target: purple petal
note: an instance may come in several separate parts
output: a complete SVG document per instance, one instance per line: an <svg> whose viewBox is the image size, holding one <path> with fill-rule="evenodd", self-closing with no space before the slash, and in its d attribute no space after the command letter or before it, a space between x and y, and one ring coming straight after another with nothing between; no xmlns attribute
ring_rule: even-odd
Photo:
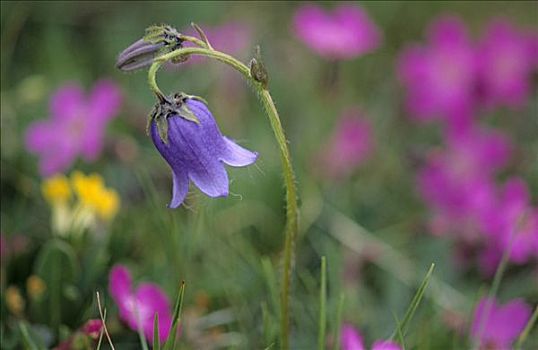
<svg viewBox="0 0 538 350"><path fill-rule="evenodd" d="M89 98L88 114L89 114L88 118L102 120L107 120L111 119L117 115L121 106L122 100L122 95L118 86L112 80L100 80L95 84L93 89Z"/></svg>
<svg viewBox="0 0 538 350"><path fill-rule="evenodd" d="M156 313L159 315L159 336L161 343L165 341L169 334L170 330L172 316L171 313L170 303L166 295L157 285L150 283L142 283L138 288L136 292L136 302L137 308L136 310L138 319L146 337L151 343L153 340L153 327L154 317Z"/></svg>
<svg viewBox="0 0 538 350"><path fill-rule="evenodd" d="M189 173L189 177L202 192L211 197L218 197L227 196L229 192L229 183L228 176L223 164L218 161L212 161L207 163L199 163L200 166L191 169Z"/></svg>
<svg viewBox="0 0 538 350"><path fill-rule="evenodd" d="M258 152L252 152L240 146L231 140L224 136L223 138L225 142L226 146L225 150L221 156L221 160L228 165L236 167L241 167L249 165L254 163L258 156Z"/></svg>
<svg viewBox="0 0 538 350"><path fill-rule="evenodd" d="M132 278L129 271L125 266L121 265L115 265L111 271L109 277L109 291L112 297L117 301L122 299L131 294L132 284Z"/></svg>
<svg viewBox="0 0 538 350"><path fill-rule="evenodd" d="M475 311L474 319L471 330L472 335L483 343L495 346L502 348L507 347L516 339L523 330L531 314L531 308L520 299L516 299L503 306L499 306L494 299L488 298L483 298L480 302Z"/></svg>
<svg viewBox="0 0 538 350"><path fill-rule="evenodd" d="M65 85L61 88L52 96L50 104L51 113L55 121L65 121L78 118L76 117L81 113L85 113L86 105L83 90L79 85L73 83Z"/></svg>
<svg viewBox="0 0 538 350"><path fill-rule="evenodd" d="M184 200L188 192L189 186L189 179L187 175L187 171L176 169L173 172L173 195L170 205L169 203L169 208L175 209L175 208L179 207Z"/></svg>
<svg viewBox="0 0 538 350"><path fill-rule="evenodd" d="M342 350L364 350L363 341L362 337L358 331L352 326L348 324L343 325L340 336L341 338Z"/></svg>
<svg viewBox="0 0 538 350"><path fill-rule="evenodd" d="M372 350L400 350L402 349L400 345L395 342L391 341L377 340L372 346Z"/></svg>

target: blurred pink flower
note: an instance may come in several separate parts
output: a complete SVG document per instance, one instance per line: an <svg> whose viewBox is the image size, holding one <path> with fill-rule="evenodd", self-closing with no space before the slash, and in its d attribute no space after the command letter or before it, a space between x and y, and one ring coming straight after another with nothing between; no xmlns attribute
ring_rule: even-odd
<svg viewBox="0 0 538 350"><path fill-rule="evenodd" d="M252 28L248 24L237 21L232 22L228 22L215 26L210 26L200 25L206 35L211 45L217 50L236 56L240 56L252 49L251 45L252 41ZM205 59L203 56L192 55L186 63L198 63ZM191 27L184 29L183 34L199 37L198 33ZM194 47L195 45L189 42L184 42L184 47ZM181 67L182 63L179 65L173 65L173 67Z"/></svg>
<svg viewBox="0 0 538 350"><path fill-rule="evenodd" d="M531 207L531 201L529 191L525 182L519 178L513 178L508 180L504 187L497 206L486 219L491 228L494 238L498 244L500 252L503 252L510 248L510 253L509 258L511 262L518 264L523 264L529 261L533 257L538 257L538 208Z"/></svg>
<svg viewBox="0 0 538 350"><path fill-rule="evenodd" d="M503 105L516 108L521 107L526 103L531 92L532 71L536 69L536 59L532 53L532 41L528 34L517 30L512 24L506 21L496 20L489 25L479 45L477 59L480 89L484 103L488 106L494 106Z"/></svg>
<svg viewBox="0 0 538 350"><path fill-rule="evenodd" d="M342 350L364 350L365 348L363 343L363 339L360 333L352 326L348 324L344 324L342 327L341 334L340 333L341 340ZM371 350L401 350L400 345L392 341L377 340L372 346Z"/></svg>
<svg viewBox="0 0 538 350"><path fill-rule="evenodd" d="M495 208L496 200L496 190L494 180L495 172L503 167L508 162L512 147L508 139L503 135L490 130L472 127L463 131L448 134L446 150L432 152L426 164L418 173L418 181L419 191L434 213L434 218L432 222L433 233L442 234L450 232L469 241L476 241L485 229L484 221Z"/></svg>
<svg viewBox="0 0 538 350"><path fill-rule="evenodd" d="M437 119L445 120L457 127L468 122L472 115L475 95L476 71L475 53L463 22L457 17L442 17L431 24L428 30L428 40L425 46L414 45L405 49L398 59L397 68L399 77L402 83L407 90L407 108L413 118L423 121Z"/></svg>
<svg viewBox="0 0 538 350"><path fill-rule="evenodd" d="M30 125L26 132L26 146L29 151L36 154L40 157L39 166L40 173L45 176L64 171L69 168L79 155L89 162L97 159L103 147L104 132L108 121L118 113L122 98L118 87L112 81L102 80L97 82L88 98L85 97L81 87L76 84L67 84L56 91L50 100L50 119L43 121L37 121Z"/></svg>
<svg viewBox="0 0 538 350"><path fill-rule="evenodd" d="M479 303L474 313L474 317L471 329L471 334L476 340L480 342L481 348L488 349L510 349L512 344L523 330L531 315L531 307L520 299L515 299L502 306L497 304L496 300L489 298L483 298Z"/></svg>
<svg viewBox="0 0 538 350"><path fill-rule="evenodd" d="M362 113L355 109L348 109L343 115L339 121L330 139L321 152L321 158L323 166L323 170L326 175L333 178L340 178L348 176L370 156L374 148L374 144L372 127L369 121L363 117Z"/></svg>
<svg viewBox="0 0 538 350"><path fill-rule="evenodd" d="M82 330L83 333L93 339L97 339L99 336L103 328L103 324L101 320L99 319L90 319L83 325Z"/></svg>
<svg viewBox="0 0 538 350"><path fill-rule="evenodd" d="M134 290L131 275L126 267L121 265L115 265L111 271L109 277L109 291L112 297L118 306L120 318L127 323L132 330L136 331L141 328L146 338L151 342L153 341L153 329L154 315L158 313L159 321L159 333L161 344L165 341L169 335L172 319L170 304L167 296L158 286L152 283L142 283Z"/></svg>
<svg viewBox="0 0 538 350"><path fill-rule="evenodd" d="M330 13L318 6L313 4L307 4L300 7L297 11L294 18L294 30L296 35L300 39L310 48L321 56L329 59L340 60L345 60L352 59L370 52L374 50L381 44L382 36L378 28L371 20L363 9L357 5L347 4L341 4Z"/></svg>

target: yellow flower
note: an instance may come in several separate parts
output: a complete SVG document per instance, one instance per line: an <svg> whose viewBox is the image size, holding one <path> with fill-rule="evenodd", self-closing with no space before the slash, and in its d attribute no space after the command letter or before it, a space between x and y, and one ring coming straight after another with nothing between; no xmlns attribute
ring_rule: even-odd
<svg viewBox="0 0 538 350"><path fill-rule="evenodd" d="M44 198L52 205L64 204L67 203L71 196L71 191L68 180L65 176L61 175L57 175L52 177L45 180L42 184L41 188Z"/></svg>
<svg viewBox="0 0 538 350"><path fill-rule="evenodd" d="M12 313L17 316L21 316L24 310L25 306L25 302L18 288L14 286L9 286L5 291L5 298L7 309Z"/></svg>
<svg viewBox="0 0 538 350"><path fill-rule="evenodd" d="M71 177L71 181L74 189L81 204L94 210L101 219L106 220L112 219L116 214L119 208L120 200L116 190L106 188L102 177L97 174L84 175L83 173L76 171Z"/></svg>
<svg viewBox="0 0 538 350"><path fill-rule="evenodd" d="M46 289L46 284L39 276L33 275L27 279L26 284L27 293L31 299L38 299L42 296Z"/></svg>

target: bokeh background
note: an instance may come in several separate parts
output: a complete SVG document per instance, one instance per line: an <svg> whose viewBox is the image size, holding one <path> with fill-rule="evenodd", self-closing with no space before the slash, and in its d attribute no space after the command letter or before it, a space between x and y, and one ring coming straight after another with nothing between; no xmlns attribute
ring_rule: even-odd
<svg viewBox="0 0 538 350"><path fill-rule="evenodd" d="M538 6L536 2L370 2L346 4L361 9L379 36L371 45L355 52L316 48L318 28L335 29L329 43L352 46L335 27L347 28L335 15L314 26L298 19L305 2L1 2L1 129L2 349L21 348L24 337L20 329L28 329L35 341L49 348L72 341L75 334L89 341L80 346L96 347L81 327L98 316L95 292L99 290L107 309L107 325L117 349L140 349L139 337L118 315L118 301L110 296L109 271L118 264L128 267L136 284L152 281L173 301L180 281L185 279L184 326L177 349L262 349L278 343L278 294L285 219L285 204L279 153L267 119L254 93L236 72L218 62L197 58L182 64L165 66L158 74L159 87L167 92L181 91L205 98L223 133L260 155L255 165L245 168L229 168L230 196L210 199L193 186L184 205L175 211L166 208L171 196L171 172L145 132L147 117L155 101L148 87L146 70L126 74L114 68L118 53L143 36L148 25L166 23L191 34L190 21L204 28L215 47L248 63L258 44L270 79L269 85L287 135L297 176L301 210L292 298L292 349L313 349L317 341L321 255L328 259L327 349L335 345L341 321L361 334L366 344L389 338L403 314L431 263L436 265L430 287L405 337L407 349L464 349L472 345L473 308L490 290L502 254L514 241L488 231L489 226L513 227L523 219L521 255L510 255L496 297L502 305L517 299L530 311L538 303L538 213L538 108L536 69L538 65ZM86 107L63 119L53 117L72 100L57 93L81 90L88 97L102 86L104 112L90 112ZM74 187L67 215L54 201L66 178L46 190L47 178L63 173ZM446 17L465 27L468 43L453 33L435 43L433 26ZM96 208L80 214L84 199L73 178L82 171L82 187L96 185ZM508 78L488 79L496 70L495 56L516 51ZM413 47L421 47L424 55L406 79L404 56ZM505 21L516 34L505 40L487 32L494 21ZM101 143L94 151L73 151L93 129ZM503 89L513 77L524 81L513 97ZM473 70L465 72L464 46L476 56ZM316 3L329 17L343 3ZM450 111L465 87L469 88L466 105ZM413 98L439 104L430 109L413 106ZM33 135L37 124L49 120L48 133ZM529 334L524 349L538 346L537 332ZM477 87L460 81L480 75ZM60 166L39 165L63 156ZM508 328L506 314L494 327ZM515 45L528 40L528 52ZM492 348L511 346L491 340ZM309 42L299 30L305 30L314 37ZM337 309L343 296L343 312Z"/></svg>

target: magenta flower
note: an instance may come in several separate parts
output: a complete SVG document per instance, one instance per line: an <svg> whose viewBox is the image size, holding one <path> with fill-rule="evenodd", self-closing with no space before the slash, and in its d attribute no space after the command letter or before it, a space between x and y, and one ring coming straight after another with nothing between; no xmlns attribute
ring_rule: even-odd
<svg viewBox="0 0 538 350"><path fill-rule="evenodd" d="M294 29L296 36L304 42L308 47L321 56L328 59L339 60L346 60L353 59L370 52L374 50L380 45L382 38L378 28L370 19L365 11L357 5L343 4L334 9L332 13L327 12L317 5L308 4L300 7L297 11L294 18Z"/></svg>
<svg viewBox="0 0 538 350"><path fill-rule="evenodd" d="M153 325L155 313L159 315L159 333L161 344L165 341L169 335L172 319L170 303L165 293L156 285L152 283L143 283L134 289L131 275L127 268L121 265L115 265L111 271L109 277L109 291L116 304L118 305L120 318L134 331L142 330L146 338L151 342L153 341Z"/></svg>
<svg viewBox="0 0 538 350"><path fill-rule="evenodd" d="M171 167L173 175L173 196L169 208L177 208L184 200L188 192L190 180L194 183L202 192L211 197L227 196L229 192L229 180L224 164L236 167L243 167L254 163L257 158L257 153L247 150L221 134L212 114L203 101L180 94L166 97L158 104L151 123L150 132L153 142L158 150ZM162 123L166 124L167 136L163 135L159 127ZM197 121L189 120L184 117L185 113L197 119Z"/></svg>
<svg viewBox="0 0 538 350"><path fill-rule="evenodd" d="M529 191L525 182L518 178L511 178L505 185L500 199L496 208L486 219L495 235L496 240L499 246L499 250L503 252L510 247L510 261L517 264L523 264L529 261L533 257L538 257L538 208L531 207L531 201Z"/></svg>
<svg viewBox="0 0 538 350"><path fill-rule="evenodd" d="M423 197L435 213L435 218L432 223L438 234L449 232L456 233L463 238L473 241L477 239L477 234L482 232L486 229L485 220L495 207L496 203L496 192L493 175L509 161L512 146L504 135L489 130L473 127L462 131L448 134L447 146L445 150L433 152L430 156L425 167L419 172L418 179L419 190Z"/></svg>
<svg viewBox="0 0 538 350"><path fill-rule="evenodd" d="M365 349L362 336L353 326L348 324L343 324L340 336L342 348L342 350L363 350ZM377 340L372 346L371 350L401 350L400 345L392 341Z"/></svg>
<svg viewBox="0 0 538 350"><path fill-rule="evenodd" d="M344 113L342 117L339 121L329 141L324 147L321 153L321 158L323 165L323 170L327 176L334 178L342 178L348 176L370 156L374 148L374 144L372 127L369 121L363 117L361 113L354 109L350 109Z"/></svg>
<svg viewBox="0 0 538 350"><path fill-rule="evenodd" d="M532 53L532 42L530 37L525 33L518 31L511 23L504 21L495 21L488 26L485 36L480 42L477 56L478 70L480 82L480 91L487 106L494 106L503 105L516 108L521 107L526 103L531 92L531 84L532 74L538 63Z"/></svg>
<svg viewBox="0 0 538 350"><path fill-rule="evenodd" d="M80 154L87 163L96 160L100 154L103 147L104 134L108 121L117 115L122 100L119 88L112 81L102 80L96 83L89 96L85 97L81 87L76 84L67 84L56 91L50 100L50 119L43 121L38 121L30 125L26 132L26 146L29 151L39 156L39 171L44 176L49 176L67 170Z"/></svg>
<svg viewBox="0 0 538 350"><path fill-rule="evenodd" d="M407 108L413 118L423 121L437 119L448 121L453 126L458 127L467 124L472 114L475 101L476 69L475 53L464 25L457 17L443 17L433 22L428 31L428 43L424 46L416 45L406 48L399 58L397 68L400 79L407 91Z"/></svg>
<svg viewBox="0 0 538 350"><path fill-rule="evenodd" d="M489 349L510 349L512 344L517 338L523 330L531 315L531 307L520 299L515 299L502 306L497 304L496 300L488 298L483 298L479 303L474 313L474 317L471 329L472 336L478 341L482 348Z"/></svg>

